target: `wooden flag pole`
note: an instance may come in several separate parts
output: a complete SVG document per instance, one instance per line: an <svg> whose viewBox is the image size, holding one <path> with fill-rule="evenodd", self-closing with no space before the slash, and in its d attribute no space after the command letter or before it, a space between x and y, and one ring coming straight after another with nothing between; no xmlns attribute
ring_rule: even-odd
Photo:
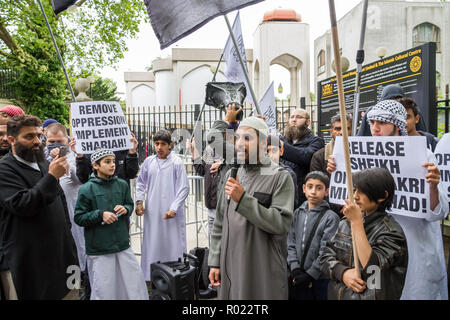
<svg viewBox="0 0 450 320"><path fill-rule="evenodd" d="M329 5L331 25L332 37L334 52L337 81L339 104L341 123L342 128L346 128L347 128L347 121L345 103L342 74L340 53L339 50L340 49L339 45L337 25L335 6L334 0L329 0ZM342 132L345 161L348 195L351 202L354 204L352 175L350 164L350 156L348 138L348 130L343 129ZM358 253L357 252L353 229L352 230L352 242L355 268L358 276L360 277Z"/></svg>

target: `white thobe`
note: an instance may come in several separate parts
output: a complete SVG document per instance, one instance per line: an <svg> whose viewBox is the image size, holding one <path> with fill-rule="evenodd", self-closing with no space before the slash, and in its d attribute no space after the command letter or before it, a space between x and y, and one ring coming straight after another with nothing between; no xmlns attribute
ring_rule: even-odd
<svg viewBox="0 0 450 320"><path fill-rule="evenodd" d="M434 211L428 210L431 214L431 218L423 219L397 215L393 215L395 219L401 226L406 236L408 249L408 264L405 284L402 293L401 300L448 300L447 276L442 235L440 224L440 220L445 219L449 211L448 200L444 189L442 183L438 183L439 197L439 203ZM437 164L436 158L432 152L427 149L427 161Z"/></svg>
<svg viewBox="0 0 450 320"><path fill-rule="evenodd" d="M137 260L131 248L116 253L96 256L87 256L89 278L91 287L91 300L148 300L149 298L147 287L145 282Z"/></svg>
<svg viewBox="0 0 450 320"><path fill-rule="evenodd" d="M162 160L155 156L148 157L141 166L141 170L136 185L136 201L145 201L144 226L142 249L141 266L146 282L151 280L150 268L151 264L159 261L162 262L173 261L183 257L183 253L186 252L186 235L185 200L189 193L189 186L185 169L183 162L180 158L171 152L167 159ZM163 220L166 211L172 211L176 212L175 218Z"/></svg>
<svg viewBox="0 0 450 320"><path fill-rule="evenodd" d="M77 249L78 257L81 271L85 271L86 261L86 256L84 232L84 228L77 225L74 221L74 210L76 205L78 194L79 189L82 184L79 180L76 174L76 163L75 154L69 151L67 155L67 160L69 163L69 173L61 177L59 180L60 185L63 190L65 195L70 219L71 223L71 230Z"/></svg>

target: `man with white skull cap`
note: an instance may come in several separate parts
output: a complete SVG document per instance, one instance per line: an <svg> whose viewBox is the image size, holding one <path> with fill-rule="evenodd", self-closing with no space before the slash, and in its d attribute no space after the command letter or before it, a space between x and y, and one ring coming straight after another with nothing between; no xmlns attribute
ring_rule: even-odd
<svg viewBox="0 0 450 320"><path fill-rule="evenodd" d="M266 153L267 145L268 127L262 119L255 117L250 117L243 120L236 132L235 146L238 163L243 164L238 170L236 178L230 177L232 169L226 175L226 183L224 189L219 190L216 217L211 237L211 245L208 262L211 269L209 277L213 286L220 286L219 293L219 299L288 299L287 275L287 233L292 222L294 202L294 187L292 179L287 171L278 171L279 167L272 162Z"/></svg>

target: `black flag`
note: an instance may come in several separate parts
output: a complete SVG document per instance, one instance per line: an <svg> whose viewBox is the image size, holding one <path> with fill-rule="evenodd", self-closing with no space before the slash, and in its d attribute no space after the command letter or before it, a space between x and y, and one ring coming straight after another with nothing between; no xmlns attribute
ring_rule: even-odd
<svg viewBox="0 0 450 320"><path fill-rule="evenodd" d="M55 14L56 15L65 10L69 7L77 2L77 0L52 0L52 7Z"/></svg>
<svg viewBox="0 0 450 320"><path fill-rule="evenodd" d="M263 0L195 0L172 0L168 1L158 0L144 0L150 19L154 31L160 43L161 49L165 48L196 30L217 16L226 14L232 11L263 1Z"/></svg>

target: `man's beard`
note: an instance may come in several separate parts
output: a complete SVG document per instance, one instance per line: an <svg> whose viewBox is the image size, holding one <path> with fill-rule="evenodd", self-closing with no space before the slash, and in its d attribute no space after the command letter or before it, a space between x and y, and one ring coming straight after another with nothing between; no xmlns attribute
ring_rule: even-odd
<svg viewBox="0 0 450 320"><path fill-rule="evenodd" d="M24 160L29 162L38 163L44 161L45 157L44 148L43 144L34 144L33 147L39 146L39 150L33 150L32 148L28 148L22 144L18 142L17 141L14 145L14 149L16 153L16 155L23 159Z"/></svg>
<svg viewBox="0 0 450 320"><path fill-rule="evenodd" d="M294 125L288 125L285 129L284 136L290 141L295 141L302 140L309 132L309 128L305 125L298 125L300 126Z"/></svg>

